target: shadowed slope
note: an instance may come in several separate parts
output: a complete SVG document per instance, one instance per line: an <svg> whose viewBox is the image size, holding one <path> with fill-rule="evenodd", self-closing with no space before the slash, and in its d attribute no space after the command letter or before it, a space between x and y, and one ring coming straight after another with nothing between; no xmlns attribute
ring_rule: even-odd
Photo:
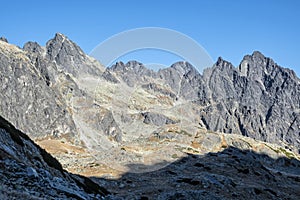
<svg viewBox="0 0 300 200"><path fill-rule="evenodd" d="M178 160L159 170L146 173L134 173L137 167L150 167L148 166L138 165L133 164L128 166L133 171L123 175L121 179L108 181L104 179L95 178L93 179L104 185L112 191L116 192L116 196L122 197L126 199L250 199L282 199L297 199L300 195L300 161L295 159L281 158L275 160L263 154L258 154L251 151L237 149L239 148L230 147L219 153L209 153L203 156L189 154L185 157Z"/></svg>

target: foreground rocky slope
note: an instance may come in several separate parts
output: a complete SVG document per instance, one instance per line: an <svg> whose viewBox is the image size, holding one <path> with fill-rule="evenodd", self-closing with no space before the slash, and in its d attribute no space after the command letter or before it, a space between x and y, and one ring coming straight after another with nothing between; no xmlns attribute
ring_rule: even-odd
<svg viewBox="0 0 300 200"><path fill-rule="evenodd" d="M117 180L110 180L93 178L115 193L115 197L127 199L175 199L179 199L183 200L187 199L202 200L212 199L216 200L231 199L239 199L244 200L249 199L298 199L300 195L300 164L299 160L284 158L273 159L264 154L258 154L252 151L239 149L234 147L231 147L217 153L209 153L202 156L190 154L156 171L138 174L134 173L127 173ZM143 165L136 166L134 163L128 166L134 170L138 167L143 167Z"/></svg>
<svg viewBox="0 0 300 200"><path fill-rule="evenodd" d="M30 140L28 136L16 129L8 122L0 116L0 181L1 185L0 190L0 199L15 199L19 198L24 199L93 199L95 198L100 199L109 193L106 190L95 183L88 178L68 173L62 167L60 163L43 149Z"/></svg>

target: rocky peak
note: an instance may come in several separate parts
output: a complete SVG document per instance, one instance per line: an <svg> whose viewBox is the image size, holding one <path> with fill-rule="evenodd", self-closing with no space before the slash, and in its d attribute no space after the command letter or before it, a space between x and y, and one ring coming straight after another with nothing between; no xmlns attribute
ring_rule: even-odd
<svg viewBox="0 0 300 200"><path fill-rule="evenodd" d="M136 84L138 83L142 83L147 82L147 80L151 77L156 77L156 72L155 72L152 70L147 68L141 63L137 61L130 61L125 64L122 62L118 62L114 65L107 69L118 74L128 86L132 87Z"/></svg>
<svg viewBox="0 0 300 200"><path fill-rule="evenodd" d="M85 74L100 75L101 73L99 66L95 65L89 57L82 51L80 47L70 40L65 36L63 34L57 33L54 38L48 41L46 45L46 56L50 61L54 61L58 65L59 69L76 77L80 74Z"/></svg>
<svg viewBox="0 0 300 200"><path fill-rule="evenodd" d="M117 72L132 72L136 74L142 74L140 75L150 74L148 73L152 70L146 68L143 64L137 61L129 61L125 64L122 62L116 62L116 64L111 67L110 70Z"/></svg>
<svg viewBox="0 0 300 200"><path fill-rule="evenodd" d="M258 79L262 79L264 75L269 73L269 72L273 70L276 65L272 59L266 57L261 53L258 51L254 51L252 55L248 55L244 56L244 57L238 68L239 72L244 76L252 77L253 78Z"/></svg>
<svg viewBox="0 0 300 200"><path fill-rule="evenodd" d="M194 66L192 66L189 62L183 61L179 61L181 62L177 62L171 65L171 67L167 68L166 67L166 71L174 70L181 76L188 75L186 74L200 75L199 73Z"/></svg>
<svg viewBox="0 0 300 200"><path fill-rule="evenodd" d="M137 61L128 61L126 64L126 68L132 69L134 70L143 71L148 69L141 63Z"/></svg>
<svg viewBox="0 0 300 200"><path fill-rule="evenodd" d="M123 71L125 67L125 64L121 61L119 62L117 62L109 68L111 71Z"/></svg>
<svg viewBox="0 0 300 200"><path fill-rule="evenodd" d="M233 64L225 60L221 57L219 57L215 65L217 69L219 69L221 71L230 71L234 69L234 68Z"/></svg>
<svg viewBox="0 0 300 200"><path fill-rule="evenodd" d="M210 106L210 109L203 118L212 117L209 119L205 119L208 128L214 130L231 133L232 132L237 133L261 140L276 143L285 142L292 145L299 146L298 138L299 128L295 125L299 119L298 111L299 109L299 80L293 71L279 66L271 59L266 57L256 50L252 55L246 55L237 69L227 62L220 58L218 60L214 67L205 70L204 75L205 83L208 83L208 88L205 90L206 98L211 99L214 105L217 101L217 106Z"/></svg>
<svg viewBox="0 0 300 200"><path fill-rule="evenodd" d="M4 37L0 37L0 41L2 41L8 43L8 40Z"/></svg>
<svg viewBox="0 0 300 200"><path fill-rule="evenodd" d="M58 69L66 73L70 74L74 77L78 77L79 73L82 77L83 75L94 76L100 76L104 71L103 67L99 62L85 54L78 45L62 34L57 33L54 38L48 41L46 45L46 58L58 65Z"/></svg>
<svg viewBox="0 0 300 200"><path fill-rule="evenodd" d="M34 53L36 53L40 55L42 54L43 50L41 46L36 42L28 42L23 46L23 50Z"/></svg>

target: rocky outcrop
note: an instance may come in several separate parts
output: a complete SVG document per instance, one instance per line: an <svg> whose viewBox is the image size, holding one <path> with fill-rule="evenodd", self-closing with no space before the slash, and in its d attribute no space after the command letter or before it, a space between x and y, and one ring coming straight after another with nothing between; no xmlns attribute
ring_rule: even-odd
<svg viewBox="0 0 300 200"><path fill-rule="evenodd" d="M65 36L63 34L57 33L54 38L48 41L46 45L46 58L56 63L59 70L61 70L75 77L79 77L77 75L92 74L96 76L102 74L101 68L98 66L102 66L98 62L88 57L75 43L70 40Z"/></svg>
<svg viewBox="0 0 300 200"><path fill-rule="evenodd" d="M172 97L174 104L177 100L182 99L186 102L194 102L198 104L198 114L201 120L201 124L209 130L240 134L264 141L285 145L292 145L300 148L300 118L300 81L293 71L279 66L271 59L257 51L250 55L245 56L240 65L236 68L229 62L219 58L214 66L205 70L202 76L197 70L187 62L179 62L174 64L168 68L162 69L157 72L149 71L140 63L134 62L130 62L126 64L118 63L109 69L130 86L140 86L149 92L153 91L157 94Z"/></svg>
<svg viewBox="0 0 300 200"><path fill-rule="evenodd" d="M109 70L113 72L123 80L128 86L133 87L142 83L150 79L151 77L156 76L156 73L152 70L146 68L143 64L136 61L129 61L129 62L125 64L122 62L118 62L114 65L109 68Z"/></svg>
<svg viewBox="0 0 300 200"><path fill-rule="evenodd" d="M0 41L2 41L8 43L8 40L4 37L0 37Z"/></svg>
<svg viewBox="0 0 300 200"><path fill-rule="evenodd" d="M165 69L162 69L158 71L158 75L165 83L167 85L176 93L178 98L181 97L187 100L195 100L199 98L198 93L199 95L199 90L201 89L203 84L202 77L199 73L192 65L187 62L177 62L170 67Z"/></svg>
<svg viewBox="0 0 300 200"><path fill-rule="evenodd" d="M300 147L300 129L299 124L300 93L300 82L293 71L280 67L271 59L264 56L259 52L255 52L251 55L245 56L238 68L236 68L230 63L219 58L215 66L205 71L203 76L207 85L208 94L205 98L211 103L203 110L202 119L207 129L229 133L237 133L261 140L273 143L285 143Z"/></svg>
<svg viewBox="0 0 300 200"><path fill-rule="evenodd" d="M82 143L94 143L101 147L102 140L98 136L108 137L112 142L130 141L142 135L146 137L161 126L165 126L178 123L182 126L189 127L189 132L195 132L198 127L226 133L234 133L273 143L300 148L299 130L300 98L299 80L293 71L280 67L271 59L266 57L259 52L246 56L238 67L234 67L231 63L219 58L215 65L205 70L202 76L189 62L179 62L157 72L146 68L143 64L132 60L126 64L119 62L105 70L102 65L88 56L73 42L63 35L58 33L43 47L34 42L27 42L22 49L0 40L0 81L2 86L0 90L0 113L20 129L33 138L58 137L81 143L84 138L88 140Z"/></svg>
<svg viewBox="0 0 300 200"><path fill-rule="evenodd" d="M259 199L297 199L300 194L298 189L300 185L299 172L300 163L297 159L290 160L286 158L272 159L266 155L258 154L252 151L239 149L234 146L217 153L209 153L203 156L189 154L185 157L178 160L159 170L146 173L137 174L133 172L136 167L143 167L143 165L137 166L134 163L128 166L133 169L131 173L124 174L121 179L108 181L99 179L95 180L114 191L117 197L127 199L198 199L202 200L211 199L240 199L245 200L250 198Z"/></svg>
<svg viewBox="0 0 300 200"><path fill-rule="evenodd" d="M20 129L35 138L42 138L48 136L55 137L60 136L64 136L72 138L76 133L76 129L74 123L70 114L67 110L67 106L64 100L50 85L51 78L48 65L37 56L42 52L42 48L36 43L29 44L25 46L26 49L30 49L35 52L31 57L27 57L27 52L23 51L15 46L0 41L0 84L1 82L0 97L1 101L0 106L0 113Z"/></svg>
<svg viewBox="0 0 300 200"><path fill-rule="evenodd" d="M13 127L14 126L0 116L0 181L1 185L0 190L0 199L13 199L17 198L28 199L90 199L101 198L104 196L109 194L106 190L91 180L87 178L69 173L64 170L59 162L43 149L30 140L28 136Z"/></svg>
<svg viewBox="0 0 300 200"><path fill-rule="evenodd" d="M142 115L144 118L143 122L146 124L152 124L156 126L162 126L166 124L173 124L178 123L173 120L169 118L162 114L149 112L144 112L146 113L142 113Z"/></svg>

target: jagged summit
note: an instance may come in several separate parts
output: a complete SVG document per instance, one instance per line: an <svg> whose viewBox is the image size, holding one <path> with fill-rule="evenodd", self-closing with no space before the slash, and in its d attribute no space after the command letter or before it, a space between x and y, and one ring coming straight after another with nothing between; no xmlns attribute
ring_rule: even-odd
<svg viewBox="0 0 300 200"><path fill-rule="evenodd" d="M74 135L77 131L72 128L73 118L71 112L66 112L69 102L65 102L65 98L75 95L81 98L86 95L86 88L94 88L99 86L91 87L90 83L80 82L80 77L89 76L97 77L111 83L120 85L125 84L132 88L153 88L145 92L162 93L173 100L194 101L205 107L195 115L200 118L204 127L211 130L245 135L266 141L274 142L278 141L299 146L300 142L296 137L299 130L295 122L299 119L298 115L299 103L299 80L292 71L279 66L271 59L256 51L251 55L245 56L240 65L236 68L229 62L219 58L214 66L205 70L202 76L195 68L187 62L177 62L170 67L155 72L146 68L143 64L136 61L131 61L125 64L120 62L104 71L99 64L90 58L73 42L62 34L57 33L54 38L48 41L46 47L40 47L37 43L31 42L24 45L24 52L12 45L8 48L3 48L2 53L12 56L11 52L20 52L16 55L25 59L30 59L25 62L33 69L29 72L36 73L27 77L42 77L47 86L56 86L53 88L41 89L40 97L45 96L42 91L50 91L46 93L59 97L44 105L42 110L58 101L61 109L55 109L54 114L67 117L61 121L67 122L51 131L53 135L62 135L66 133ZM44 122L52 121L57 125L58 121L47 111L39 119L45 118ZM15 122L22 125L21 129L26 127L23 118L19 117ZM26 83L26 84L41 85L40 80ZM94 98L95 92L90 89L90 98ZM8 87L12 92L16 86L12 84ZM1 65L6 65L10 63L3 60ZM25 130L31 134L32 128ZM57 113L64 112L63 116ZM10 110L15 110L13 105ZM251 112L251 117L246 113ZM25 71L21 74L30 73ZM13 72L5 72L6 74L13 73ZM46 99L51 99L48 95ZM99 84L95 81L94 85ZM291 106L283 106L288 104ZM62 89L57 89L62 86Z"/></svg>
<svg viewBox="0 0 300 200"><path fill-rule="evenodd" d="M43 51L42 47L36 42L28 42L24 44L23 49L24 50L29 52L36 53L42 55Z"/></svg>
<svg viewBox="0 0 300 200"><path fill-rule="evenodd" d="M133 61L128 61L126 64L121 61L117 62L109 68L113 71L131 71L129 70L138 71L143 71L148 70L143 64L137 61L131 60Z"/></svg>
<svg viewBox="0 0 300 200"><path fill-rule="evenodd" d="M48 41L46 45L46 56L50 61L54 61L58 66L58 69L70 74L75 77L78 77L79 74L92 74L96 76L101 74L103 70L101 65L89 57L82 51L80 47L61 33L56 33L54 38Z"/></svg>
<svg viewBox="0 0 300 200"><path fill-rule="evenodd" d="M5 37L1 36L3 37L0 37L0 41L2 41L8 43L8 41Z"/></svg>
<svg viewBox="0 0 300 200"><path fill-rule="evenodd" d="M165 69L168 70L171 68L175 69L176 70L180 73L182 74L195 73L199 73L195 67L188 62L186 61L181 61L177 62L171 65L171 67Z"/></svg>
<svg viewBox="0 0 300 200"><path fill-rule="evenodd" d="M220 187L219 192L229 188L233 191L245 184L240 178L241 173L255 181L259 177L264 177L262 183L272 181L271 174L282 168L268 169L256 162L259 156L254 155L253 166L249 168L246 153L233 151L232 147L266 154L275 159L286 157L279 166L292 165L288 169L294 169L298 166L286 161L298 157L297 152L300 148L299 134L300 130L300 82L292 71L279 66L272 60L257 52L245 57L239 67L234 67L231 63L219 58L215 65L205 70L203 76L187 62L178 62L169 67L156 72L146 68L142 63L134 61L125 64L120 62L109 68L105 68L98 62L88 56L73 42L64 35L58 34L43 47L34 42L27 42L22 49L0 40L0 115L8 119L13 125L27 134L59 159L65 169L89 176L116 177L128 169L135 173L139 172L154 171L151 177L160 177L160 173L171 175L175 184L165 190L172 193L178 184L184 189L191 185L195 188L202 190ZM189 174L184 178L175 169L180 169L177 164L167 170L156 171L179 159L180 163L185 161L185 156L192 154L192 163L199 159L195 154L204 155L210 152L223 152L208 158L209 164L195 163L191 171L199 169L199 176L194 181L194 173ZM256 189L247 187L248 194L263 193L264 197L276 198L277 183L288 178L278 175L279 178L270 185L273 189L270 196L259 184ZM210 174L215 169L222 169L230 164L235 164L228 168L229 173L234 172L232 180L214 173ZM123 188L126 196L131 188L127 184L133 183L123 179L120 184L112 184L111 187ZM18 147L24 143L28 147L26 139L21 142L17 139L19 146L5 144L2 149L7 153L12 152L10 146ZM297 170L291 175L297 183L299 174ZM18 166L3 162L10 170ZM9 133L1 134L0 138L7 140ZM33 169L29 169L30 176L37 176ZM294 181L285 181L285 186L293 185ZM215 158L220 159L223 163L215 162ZM228 162L226 155L233 160ZM21 169L22 175L27 173Z"/></svg>

